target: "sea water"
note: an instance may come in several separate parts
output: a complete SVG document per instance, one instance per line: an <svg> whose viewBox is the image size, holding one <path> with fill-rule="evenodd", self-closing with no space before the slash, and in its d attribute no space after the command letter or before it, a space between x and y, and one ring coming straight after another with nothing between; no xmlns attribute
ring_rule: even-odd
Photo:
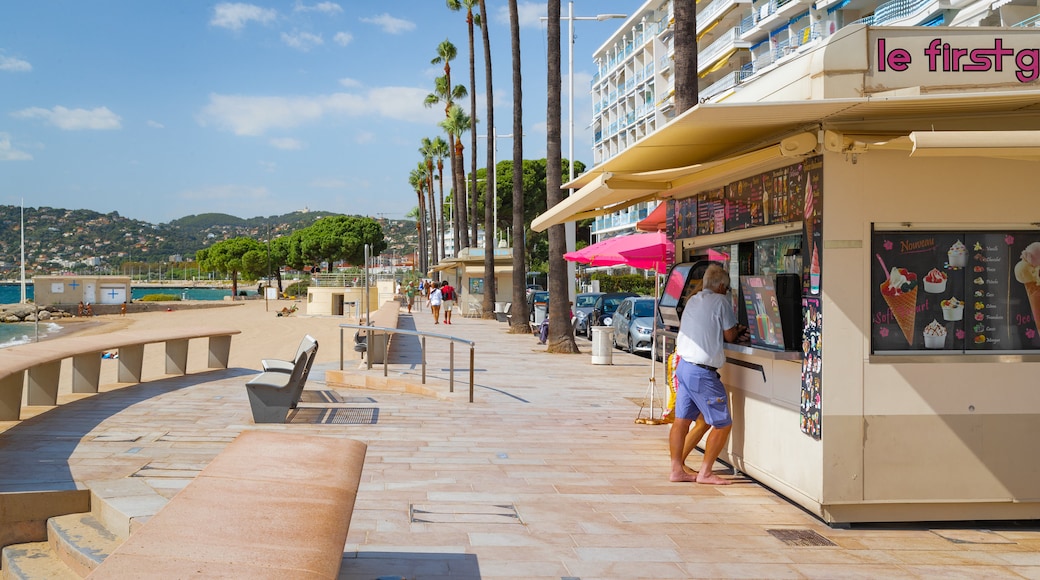
<svg viewBox="0 0 1040 580"><path fill-rule="evenodd" d="M151 294L168 294L176 296L183 300L222 300L226 297L231 296L231 290L224 288L185 287L172 286L168 287L132 287L131 294L133 300L139 300L144 296ZM15 304L20 302L20 284L0 284L0 304ZM33 284L26 284L27 299L31 300L33 296ZM239 290L249 295L256 295L256 289L249 289L240 285Z"/></svg>
<svg viewBox="0 0 1040 580"><path fill-rule="evenodd" d="M37 326L35 323L2 323L0 326L0 348L3 348L19 344L34 342L36 338ZM47 335L60 331L63 328L57 324L50 322L41 322L39 325L39 336L42 338Z"/></svg>

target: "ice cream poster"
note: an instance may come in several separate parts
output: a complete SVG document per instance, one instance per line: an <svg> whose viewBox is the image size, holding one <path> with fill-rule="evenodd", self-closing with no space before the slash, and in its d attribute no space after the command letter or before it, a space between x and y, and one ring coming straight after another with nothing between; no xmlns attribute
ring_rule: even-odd
<svg viewBox="0 0 1040 580"><path fill-rule="evenodd" d="M1040 234L1033 232L945 232L875 232L872 242L873 263L871 269L871 337L873 352L898 351L1010 352L1040 350L1040 326L1036 323L1040 308Z"/></svg>
<svg viewBox="0 0 1040 580"><path fill-rule="evenodd" d="M822 157L814 157L806 160L804 164L804 173L803 188L801 193L803 200L801 205L802 211L803 227L805 231L804 238L807 247L802 250L803 260L803 295L821 295L822 253L822 207L823 203L822 176Z"/></svg>

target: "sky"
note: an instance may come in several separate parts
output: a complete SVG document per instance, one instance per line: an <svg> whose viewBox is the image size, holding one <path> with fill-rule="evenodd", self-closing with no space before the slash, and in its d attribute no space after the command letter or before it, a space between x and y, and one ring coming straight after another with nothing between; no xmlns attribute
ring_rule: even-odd
<svg viewBox="0 0 1040 580"><path fill-rule="evenodd" d="M431 63L439 43L448 38L460 52L452 66L452 84L468 83L468 39L464 12L451 12L441 0L400 0L388 2L302 0L239 2L108 0L76 1L0 1L0 204L88 209L161 224L191 214L218 212L245 218L282 214L305 209L401 219L416 205L416 195L406 180L420 159L420 139L442 135L443 108L422 106L443 68ZM545 2L520 2L524 104L524 158L545 157L546 55ZM595 71L592 55L625 21L574 21L574 157L592 166L590 81ZM512 86L507 1L488 0L497 135L512 134ZM615 0L574 0L574 17L635 11L643 2ZM487 115L480 31L476 29L478 120ZM567 45L563 49L563 153L567 156ZM478 124L478 167L485 166L487 126ZM511 159L512 138L498 137L497 159ZM470 150L468 134L465 138L468 171ZM560 25L565 42L567 22Z"/></svg>

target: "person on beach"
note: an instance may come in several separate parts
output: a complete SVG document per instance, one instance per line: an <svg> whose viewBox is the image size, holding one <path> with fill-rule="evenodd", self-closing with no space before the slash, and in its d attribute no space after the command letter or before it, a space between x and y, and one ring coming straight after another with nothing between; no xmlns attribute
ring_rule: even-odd
<svg viewBox="0 0 1040 580"><path fill-rule="evenodd" d="M442 303L442 297L441 290L434 284L427 284L432 287L429 296L429 301L435 324L440 324L440 311Z"/></svg>
<svg viewBox="0 0 1040 580"><path fill-rule="evenodd" d="M728 438L732 425L727 393L717 370L725 363L723 341L736 342L747 329L739 325L728 294L730 290L730 275L725 269L713 264L705 271L702 290L690 298L684 309L676 342L676 351L680 359L676 369L677 388L674 420L669 435L669 446L671 465L670 482L695 482L704 484L725 485L733 483L714 474L712 469ZM699 472L695 474L686 472L683 464L685 443L691 424L701 415L711 427Z"/></svg>
<svg viewBox="0 0 1040 580"><path fill-rule="evenodd" d="M444 324L451 324L453 307L455 302L455 289L450 285L448 281L442 281L440 289L442 300L442 308L444 312Z"/></svg>
<svg viewBox="0 0 1040 580"><path fill-rule="evenodd" d="M120 311L120 316L125 316L127 311L127 304L125 301L121 304Z"/></svg>

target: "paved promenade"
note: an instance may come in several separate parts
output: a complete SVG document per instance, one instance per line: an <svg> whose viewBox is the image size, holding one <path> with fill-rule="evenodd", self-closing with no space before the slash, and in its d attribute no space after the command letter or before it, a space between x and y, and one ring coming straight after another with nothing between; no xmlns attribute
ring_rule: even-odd
<svg viewBox="0 0 1040 580"><path fill-rule="evenodd" d="M141 314L109 322L142 330L168 324L212 324L243 329L232 341L231 369L205 372L201 354L190 352L189 376L163 377L160 350L146 351L145 383L84 398L63 394L65 404L18 423L0 423L0 491L90 487L127 515L144 517L158 510L242 430L262 428L359 439L369 448L339 578L561 579L572 578L1040 578L1040 528L1018 526L995 529L913 526L878 526L835 530L749 479L724 487L668 483L667 426L635 423L649 386L650 360L614 350L612 366L591 364L591 343L580 337L581 355L550 355L533 335L510 335L503 323L456 317L453 325L435 325L427 310L401 315L401 327L453 335L476 342L474 403L468 403L468 349L457 346L455 393L448 392L448 343L429 338L427 390L332 388L325 381L325 370L339 369L339 319L305 316L277 317L260 302L203 311ZM243 384L258 370L261 358L290 358L304 332L315 335L322 346L307 389L315 391L289 424L253 426ZM401 337L388 378L419 384L418 339ZM362 369L348 339L346 368L382 380L382 368ZM114 364L104 360L102 378L114 376Z"/></svg>

